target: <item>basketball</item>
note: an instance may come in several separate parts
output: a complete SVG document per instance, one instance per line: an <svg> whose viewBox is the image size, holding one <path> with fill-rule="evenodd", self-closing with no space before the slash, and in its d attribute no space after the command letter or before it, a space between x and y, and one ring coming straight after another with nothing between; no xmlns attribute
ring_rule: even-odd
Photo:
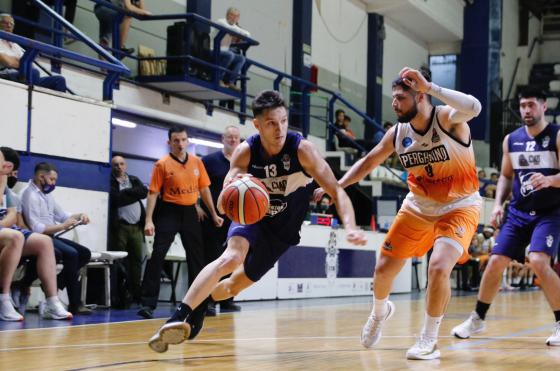
<svg viewBox="0 0 560 371"><path fill-rule="evenodd" d="M237 223L242 224L253 224L261 220L267 213L269 205L269 197L268 192L265 186L261 181L254 177L244 177L231 182L222 192L222 206L228 218Z"/></svg>

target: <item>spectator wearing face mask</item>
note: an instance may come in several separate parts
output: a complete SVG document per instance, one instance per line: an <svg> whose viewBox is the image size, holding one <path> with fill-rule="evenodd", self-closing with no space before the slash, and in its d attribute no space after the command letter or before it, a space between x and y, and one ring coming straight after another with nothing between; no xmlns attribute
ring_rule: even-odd
<svg viewBox="0 0 560 371"><path fill-rule="evenodd" d="M33 179L29 183L21 196L23 215L28 225L33 232L41 233L53 236L57 233L67 229L77 223L88 224L90 220L85 213L71 214L63 210L58 204L51 193L55 189L58 176L58 171L54 165L43 162L36 165ZM73 241L59 237L53 237L53 241L57 258L62 261L64 267L61 274L68 292L69 302L69 311L75 314L91 314L90 310L81 303L81 287L78 280L80 269L90 261L91 253L89 249Z"/></svg>

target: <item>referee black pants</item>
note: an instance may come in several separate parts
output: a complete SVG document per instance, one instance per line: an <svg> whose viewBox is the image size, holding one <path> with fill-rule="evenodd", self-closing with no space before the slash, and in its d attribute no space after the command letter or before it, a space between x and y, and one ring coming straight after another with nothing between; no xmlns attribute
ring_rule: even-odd
<svg viewBox="0 0 560 371"><path fill-rule="evenodd" d="M141 296L142 305L156 309L159 294L161 273L165 257L177 233L180 233L181 240L186 253L186 259L188 270L188 281L190 286L204 266L205 261L204 248L201 226L197 216L195 206L184 206L170 203L159 200L154 217L155 231L155 235L152 254L146 266L142 283Z"/></svg>

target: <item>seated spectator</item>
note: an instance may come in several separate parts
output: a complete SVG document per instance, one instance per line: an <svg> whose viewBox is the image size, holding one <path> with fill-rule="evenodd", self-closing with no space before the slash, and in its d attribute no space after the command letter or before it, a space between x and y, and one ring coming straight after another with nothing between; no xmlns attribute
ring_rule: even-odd
<svg viewBox="0 0 560 371"><path fill-rule="evenodd" d="M20 81L20 74L19 70L21 57L24 55L25 50L17 44L0 38L0 78L16 81ZM66 81L63 76L57 75L41 77L38 69L33 68L32 71L31 81L26 82L30 85L34 85L62 92L66 92ZM13 33L15 22L10 14L0 14L0 29L8 33Z"/></svg>
<svg viewBox="0 0 560 371"><path fill-rule="evenodd" d="M229 88L236 89L235 83L238 75L241 73L242 68L245 63L245 58L238 49L231 47L234 35L226 34L221 41L220 48L220 58L219 62L220 66L227 68L230 72L219 71L219 79L222 85ZM226 18L217 19L216 23L242 35L250 38L250 33L239 26L238 24L240 17L240 11L233 7L229 7L226 13Z"/></svg>
<svg viewBox="0 0 560 371"><path fill-rule="evenodd" d="M382 139L387 131L393 126L393 123L389 121L386 121L383 125L384 130L377 130L375 134L374 133L373 141L375 144L375 145L379 143Z"/></svg>
<svg viewBox="0 0 560 371"><path fill-rule="evenodd" d="M99 42L102 47L107 48L111 46L114 23L118 20L121 15L118 11L102 5L98 3L94 7L94 12L99 21ZM145 9L144 0L108 0L108 2L129 12L142 16L148 16L152 14L151 12ZM130 16L124 16L120 24L120 44L118 47L121 51L127 54L132 54L136 50L133 48L128 48L125 46L132 19ZM111 47L116 48L116 46Z"/></svg>
<svg viewBox="0 0 560 371"><path fill-rule="evenodd" d="M9 185L16 185L12 180L8 185L8 175L1 174L0 182L7 185L4 192L6 196L6 205L0 208L0 226L4 230L8 228L18 233L23 235L24 241L21 257L34 257L34 262L27 267L35 273L31 279L25 282L25 290L21 290L24 295L17 295L16 302L20 303L22 297L29 298L29 287L34 280L38 277L41 281L42 287L45 293L46 300L47 304L43 313L43 318L50 319L71 319L73 315L65 310L57 295L58 292L56 280L56 264L52 240L47 236L37 233L33 233L29 230L20 228L15 225L17 220L16 216L17 206L19 201L16 195L10 189ZM12 170L10 174L18 170L19 164L19 157L16 151L7 147L0 147L0 151L4 157L5 161ZM26 277L30 276L26 272ZM26 299L22 300L26 303Z"/></svg>
<svg viewBox="0 0 560 371"><path fill-rule="evenodd" d="M90 220L85 213L72 214L65 212L56 202L51 192L55 189L58 176L58 172L54 165L43 162L36 165L33 179L29 181L27 188L22 193L22 206L24 218L33 232L42 233L52 236L56 233L66 230L77 223L88 224ZM61 273L69 298L69 311L75 314L91 314L90 310L81 303L81 287L78 280L80 269L90 261L91 253L89 249L68 239L57 237L53 237L55 252L58 259L62 260L64 267Z"/></svg>
<svg viewBox="0 0 560 371"><path fill-rule="evenodd" d="M478 258L480 263L480 271L483 272L485 268L488 261L489 256L495 244L495 238L494 236L495 230L491 225L486 225L481 233L479 233L477 237L478 241L478 249L472 252L472 256Z"/></svg>
<svg viewBox="0 0 560 371"><path fill-rule="evenodd" d="M486 180L485 184L482 189L483 196L489 198L495 198L496 190L497 189L498 173L492 173L490 179L491 180Z"/></svg>

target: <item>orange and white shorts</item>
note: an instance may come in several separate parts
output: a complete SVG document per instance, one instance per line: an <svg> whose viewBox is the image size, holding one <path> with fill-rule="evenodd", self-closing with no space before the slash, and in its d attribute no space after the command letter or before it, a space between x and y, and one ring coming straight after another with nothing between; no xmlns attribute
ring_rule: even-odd
<svg viewBox="0 0 560 371"><path fill-rule="evenodd" d="M476 231L480 216L479 207L474 206L455 209L441 216L427 216L421 215L405 207L400 209L390 229L382 246L382 254L401 259L406 259L412 257L422 257L433 247L436 240L442 238L462 252L459 263L464 263L469 257L468 251L472 238Z"/></svg>

